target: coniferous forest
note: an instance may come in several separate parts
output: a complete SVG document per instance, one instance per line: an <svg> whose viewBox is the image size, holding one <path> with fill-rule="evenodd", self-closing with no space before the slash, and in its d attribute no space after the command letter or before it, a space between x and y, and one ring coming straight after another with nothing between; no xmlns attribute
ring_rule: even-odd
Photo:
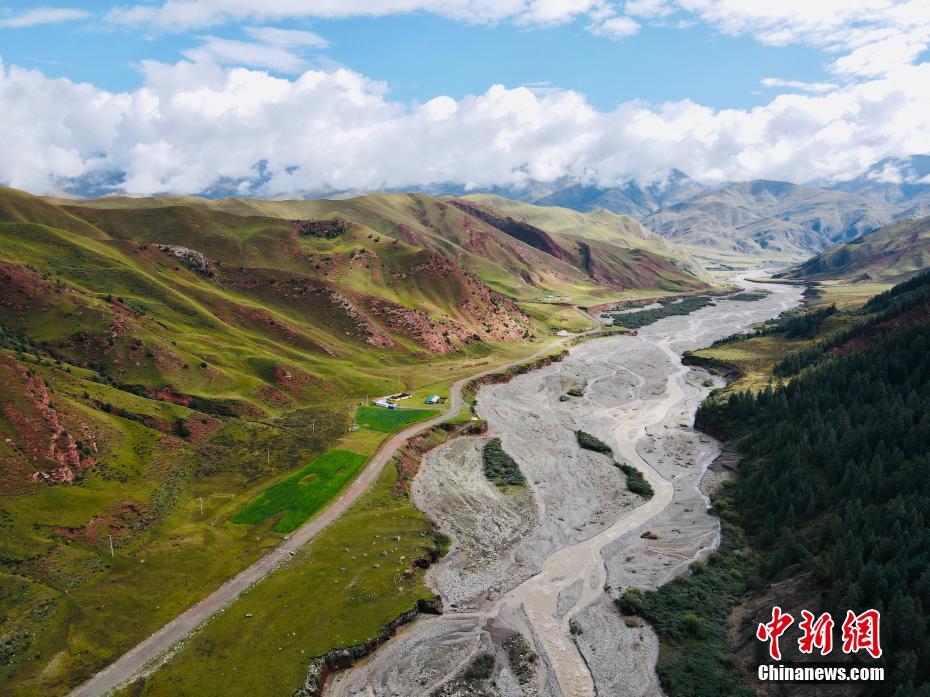
<svg viewBox="0 0 930 697"><path fill-rule="evenodd" d="M882 645L889 676L869 689L875 694L905 697L930 695L930 637L927 632L930 615L930 329L926 309L904 300L904 295L924 294L930 285L930 276L925 276L875 302L873 309L902 308L898 316L883 315L887 322L876 332L871 322L846 337L840 353L821 352L818 360L785 385L767 388L757 394L737 393L724 400L707 400L698 416L701 423L727 435L745 457L734 495L740 521L761 558L761 573L766 580L775 581L801 571L811 571L824 587L827 608L835 613L872 608L882 611Z"/></svg>

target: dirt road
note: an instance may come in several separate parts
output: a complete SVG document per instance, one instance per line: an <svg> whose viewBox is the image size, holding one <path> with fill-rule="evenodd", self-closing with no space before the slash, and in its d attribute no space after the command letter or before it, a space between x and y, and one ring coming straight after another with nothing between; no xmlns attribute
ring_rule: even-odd
<svg viewBox="0 0 930 697"><path fill-rule="evenodd" d="M408 438L426 430L456 415L462 406L462 387L472 380L532 360L569 341L570 337L552 342L528 357L502 365L496 366L458 380L451 385L449 408L438 416L415 424L393 435L382 444L356 479L321 513L294 532L277 548L253 564L130 650L70 693L68 697L103 697L140 676L150 673L170 654L171 649L212 616L223 609L245 591L286 562L297 550L315 537L349 508L379 477L385 465Z"/></svg>

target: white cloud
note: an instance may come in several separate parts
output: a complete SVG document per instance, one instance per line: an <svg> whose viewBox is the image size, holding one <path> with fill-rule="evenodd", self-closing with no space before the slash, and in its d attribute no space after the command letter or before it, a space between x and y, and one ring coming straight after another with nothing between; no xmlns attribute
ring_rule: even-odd
<svg viewBox="0 0 930 697"><path fill-rule="evenodd" d="M626 16L616 16L610 17L592 26L591 31L596 34L610 37L616 39L622 39L637 33L641 26L634 20Z"/></svg>
<svg viewBox="0 0 930 697"><path fill-rule="evenodd" d="M777 78L764 78L760 82L763 86L771 88L783 88L791 90L797 90L817 94L822 94L838 89L836 84L824 82L809 82L794 80L788 80Z"/></svg>
<svg viewBox="0 0 930 697"><path fill-rule="evenodd" d="M243 0L166 0L159 5L141 4L114 8L106 15L109 22L134 26L152 26L171 31L180 31L237 22L317 18L339 18L427 12L455 20L483 24L494 24L506 21L525 26L541 26L563 24L583 17L590 21L589 28L596 33L618 39L636 32L640 27L634 20L620 15L616 3L610 0L377 0L264 0L260 4Z"/></svg>
<svg viewBox="0 0 930 697"><path fill-rule="evenodd" d="M781 0L774 2L767 0L674 0L679 9L692 13L726 33L737 35L749 35L769 45L804 44L823 49L837 56L830 67L838 74L865 77L887 74L911 63L930 43L930 3L925 0Z"/></svg>
<svg viewBox="0 0 930 697"><path fill-rule="evenodd" d="M272 27L246 27L245 32L254 41L244 41L211 36L201 37L201 45L181 51L184 56L194 62L213 62L223 65L232 65L263 68L285 73L296 73L305 69L308 65L305 55L308 49L320 49L328 46L327 40L313 32L308 31L283 29Z"/></svg>
<svg viewBox="0 0 930 697"><path fill-rule="evenodd" d="M627 14L640 17L664 17L673 13L674 9L670 3L665 0L628 0L625 4L624 9Z"/></svg>
<svg viewBox="0 0 930 697"><path fill-rule="evenodd" d="M930 44L930 3L926 0L709 0L567 0L266 0L258 3L241 0L163 0L158 4L138 4L112 9L107 16L110 21L123 24L159 27L168 30L181 30L218 25L229 22L250 22L288 19L375 16L403 13L428 12L460 21L486 23L509 21L524 25L562 24L586 17L592 32L614 38L624 38L640 29L633 17L664 24L674 14L673 26L688 26L700 20L730 35L749 35L769 45L803 44L821 49L834 56L829 67L840 76L867 78L888 74L900 67L910 65Z"/></svg>
<svg viewBox="0 0 930 697"><path fill-rule="evenodd" d="M757 108L717 110L686 100L651 106L634 100L607 112L594 109L581 94L568 90L492 87L485 93L457 99L441 96L417 106L391 100L385 85L348 70L309 70L290 80L254 70L222 67L214 61L181 62L175 65L144 62L144 85L130 93L113 93L13 66L0 69L0 131L11 135L0 140L0 181L36 192L55 192L64 180L120 172L123 190L133 194L201 192L220 180L237 181L256 177L256 163L265 162L258 194L275 196L322 190L397 188L448 181L481 185L522 183L528 178L549 180L568 175L608 183L646 177L675 166L708 181L772 178L800 181L851 176L884 157L930 151L930 94L923 88L930 83L930 64L901 68L893 76L848 85L824 94L785 94Z"/></svg>
<svg viewBox="0 0 930 697"><path fill-rule="evenodd" d="M0 27L18 28L86 19L90 13L79 9L48 7L41 7L31 9L9 17L0 18Z"/></svg>
<svg viewBox="0 0 930 697"><path fill-rule="evenodd" d="M329 44L325 38L311 31L283 29L274 27L261 26L263 27L246 27L245 32L250 36L258 41L269 44L288 47L301 47L326 48Z"/></svg>
<svg viewBox="0 0 930 697"><path fill-rule="evenodd" d="M530 24L546 24L566 22L599 10L606 5L606 0L440 0L324 0L265 0L259 3L242 0L167 0L159 5L134 5L116 8L107 15L112 22L134 25L151 24L173 30L203 27L235 21L263 21L296 18L333 18L357 16L382 16L401 13L428 12L463 21L490 23L510 20Z"/></svg>
<svg viewBox="0 0 930 697"><path fill-rule="evenodd" d="M302 57L284 47L255 42L234 40L211 36L202 37L202 42L199 46L181 51L185 57L196 62L205 62L210 61L226 65L237 65L269 69L280 72L295 73L306 67L306 62Z"/></svg>

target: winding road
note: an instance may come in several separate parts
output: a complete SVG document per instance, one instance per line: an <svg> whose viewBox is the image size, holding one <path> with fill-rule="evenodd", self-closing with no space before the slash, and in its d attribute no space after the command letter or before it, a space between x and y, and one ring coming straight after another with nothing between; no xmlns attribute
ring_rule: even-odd
<svg viewBox="0 0 930 697"><path fill-rule="evenodd" d="M295 531L279 546L244 570L127 652L70 693L68 697L103 697L141 676L152 672L170 653L173 648L207 620L227 606L243 593L290 559L298 549L310 541L347 510L377 480L386 464L407 439L457 415L463 404L462 389L470 381L536 359L579 335L575 335L554 341L529 356L461 378L451 385L449 408L437 416L414 424L394 434L383 443L369 460L362 471L324 511Z"/></svg>

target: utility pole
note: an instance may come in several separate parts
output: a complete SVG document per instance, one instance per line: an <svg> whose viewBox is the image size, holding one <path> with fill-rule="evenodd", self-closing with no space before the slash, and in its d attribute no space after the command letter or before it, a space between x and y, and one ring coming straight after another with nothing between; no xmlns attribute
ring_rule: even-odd
<svg viewBox="0 0 930 697"><path fill-rule="evenodd" d="M199 499L201 516L202 518L204 514L203 505L203 497L199 497Z"/></svg>
<svg viewBox="0 0 930 697"><path fill-rule="evenodd" d="M111 534L108 535L109 542L109 546L111 554L111 558L115 557L114 552L113 543Z"/></svg>
<svg viewBox="0 0 930 697"><path fill-rule="evenodd" d="M270 449L266 449L266 464L270 464Z"/></svg>
<svg viewBox="0 0 930 697"><path fill-rule="evenodd" d="M311 432L315 432L315 419L313 419L311 423Z"/></svg>

